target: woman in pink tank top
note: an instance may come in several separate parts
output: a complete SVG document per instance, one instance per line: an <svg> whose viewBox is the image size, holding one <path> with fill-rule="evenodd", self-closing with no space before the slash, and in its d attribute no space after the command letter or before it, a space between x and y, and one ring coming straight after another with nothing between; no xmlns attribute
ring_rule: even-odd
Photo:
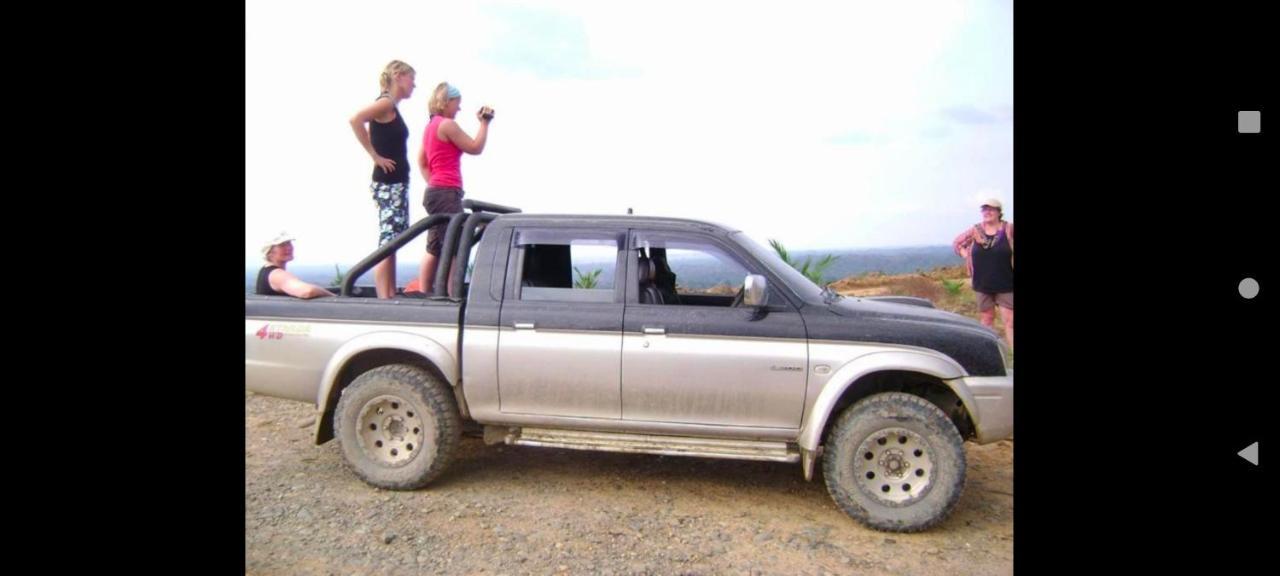
<svg viewBox="0 0 1280 576"><path fill-rule="evenodd" d="M424 133L419 165L424 178L428 182L424 203L428 215L457 213L462 212L461 200L464 193L460 165L462 152L474 155L481 155L486 143L489 123L493 116L493 110L486 106L477 111L480 126L474 139L459 127L455 118L461 106L461 95L456 87L443 82L437 86L427 104L431 119ZM426 294L431 292L437 260L440 255L446 226L442 223L432 227L428 233L428 248L420 267L419 279L421 288ZM457 269L451 267L451 275Z"/></svg>

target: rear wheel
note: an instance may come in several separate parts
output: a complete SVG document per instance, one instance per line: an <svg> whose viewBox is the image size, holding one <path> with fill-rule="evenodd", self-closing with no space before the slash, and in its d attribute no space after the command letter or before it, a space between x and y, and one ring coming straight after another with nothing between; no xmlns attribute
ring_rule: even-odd
<svg viewBox="0 0 1280 576"><path fill-rule="evenodd" d="M967 465L961 436L953 423L939 408L923 398L905 393L884 393L868 397L847 408L839 417L827 436L823 467L827 488L838 506L851 517L872 528L894 532L914 532L927 529L943 520L955 506L963 490Z"/></svg>
<svg viewBox="0 0 1280 576"><path fill-rule="evenodd" d="M461 421L450 387L423 369L412 365L396 364L379 367L362 374L343 390L335 412L334 428L347 464L364 481L380 488L406 490L422 487L438 477L451 462L460 439Z"/></svg>

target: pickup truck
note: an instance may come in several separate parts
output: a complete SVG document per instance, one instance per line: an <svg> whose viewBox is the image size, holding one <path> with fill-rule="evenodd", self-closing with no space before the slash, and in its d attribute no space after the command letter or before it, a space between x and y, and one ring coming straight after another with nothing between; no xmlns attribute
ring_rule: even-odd
<svg viewBox="0 0 1280 576"><path fill-rule="evenodd" d="M798 463L809 481L818 462L831 497L847 515L876 530L905 532L926 530L946 517L961 497L967 471L963 442L988 443L1012 437L1013 380L1009 354L995 333L968 318L935 309L926 299L844 297L816 285L760 244L732 228L696 220L634 216L525 214L514 208L467 200L463 213L425 217L352 268L334 298L300 300L282 296L245 295L246 390L316 405L315 444L336 438L349 469L372 486L397 490L419 489L445 473L465 430L493 444ZM372 289L354 284L373 265L437 224L448 224L434 285L424 297L373 298Z"/></svg>

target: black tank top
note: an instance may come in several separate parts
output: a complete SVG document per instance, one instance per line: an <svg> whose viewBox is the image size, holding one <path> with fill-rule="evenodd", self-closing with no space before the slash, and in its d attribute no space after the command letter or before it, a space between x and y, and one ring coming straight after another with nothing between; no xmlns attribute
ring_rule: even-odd
<svg viewBox="0 0 1280 576"><path fill-rule="evenodd" d="M370 140L375 152L380 156L393 160L396 164L395 169L389 173L375 165L373 170L372 181L382 183L408 183L410 173L407 152L408 128L397 108L395 108L395 119L383 124L375 119L369 123ZM384 94L378 98L389 97Z"/></svg>
<svg viewBox="0 0 1280 576"><path fill-rule="evenodd" d="M1013 276L1013 269L1011 260L1013 252L1002 224L1002 228L997 232L996 237L990 248L983 248L982 244L977 242L971 245L973 264L973 287L975 291L992 294L1012 292L1014 287Z"/></svg>
<svg viewBox="0 0 1280 576"><path fill-rule="evenodd" d="M270 285L269 280L269 276L271 272L280 267L273 265L267 265L260 269L257 278L255 293L259 295L270 295L287 296L288 294L274 290Z"/></svg>

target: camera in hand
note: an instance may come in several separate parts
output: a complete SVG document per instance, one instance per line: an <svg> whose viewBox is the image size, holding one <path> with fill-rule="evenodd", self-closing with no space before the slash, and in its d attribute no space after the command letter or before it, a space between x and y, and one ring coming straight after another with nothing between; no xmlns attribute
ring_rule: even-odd
<svg viewBox="0 0 1280 576"><path fill-rule="evenodd" d="M481 112L481 116L486 120L490 120L494 117L494 113L493 109L486 106L487 107L482 107Z"/></svg>

